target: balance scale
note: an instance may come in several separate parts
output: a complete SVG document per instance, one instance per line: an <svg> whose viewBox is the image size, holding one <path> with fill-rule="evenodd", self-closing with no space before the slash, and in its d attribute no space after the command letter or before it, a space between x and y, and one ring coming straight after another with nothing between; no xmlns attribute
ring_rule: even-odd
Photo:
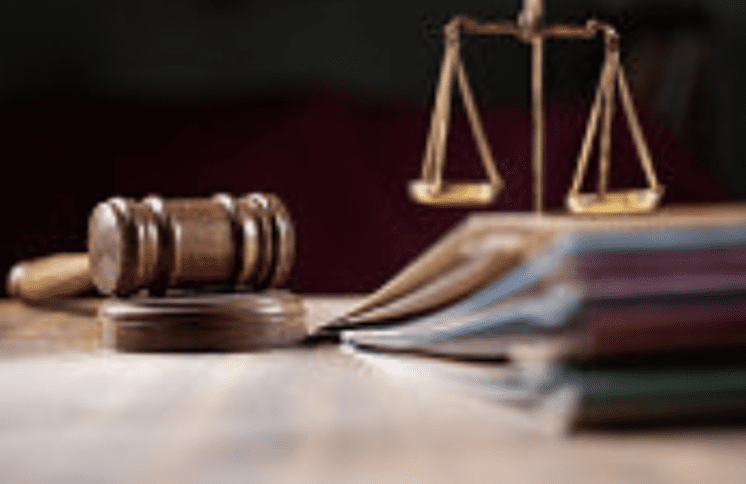
<svg viewBox="0 0 746 484"><path fill-rule="evenodd" d="M534 209L539 214L543 209L544 163L545 152L543 90L543 50L545 38L572 38L588 40L602 34L605 44L605 59L577 162L572 184L565 201L570 213L589 214L645 213L655 209L660 203L664 190L657 179L649 149L641 128L624 71L620 63L620 36L612 25L596 20L589 20L585 26L547 25L543 23L543 0L525 0L516 23L481 23L464 16L456 16L444 26L444 54L423 162L421 178L409 183L409 195L418 203L440 206L484 206L493 202L506 183L498 172L460 54L460 36L462 32L479 35L511 35L532 46L532 93L533 149L532 158ZM484 182L444 181L446 142L450 124L451 96L455 76L467 116L487 178ZM648 186L644 189L609 191L608 186L611 151L611 129L615 108L617 86L624 112ZM597 192L584 193L580 191L588 166L591 151L599 130L599 172Z"/></svg>

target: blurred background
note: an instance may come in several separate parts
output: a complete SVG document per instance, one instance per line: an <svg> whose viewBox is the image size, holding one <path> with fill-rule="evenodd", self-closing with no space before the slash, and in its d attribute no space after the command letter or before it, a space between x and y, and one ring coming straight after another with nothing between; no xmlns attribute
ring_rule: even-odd
<svg viewBox="0 0 746 484"><path fill-rule="evenodd" d="M289 0L75 1L4 2L0 7L0 148L5 169L0 192L4 225L0 242L0 268L4 274L14 261L57 251L85 250L87 216L95 203L114 195L205 196L217 192L271 191L284 198L298 224L299 259L289 286L307 292L362 292L374 289L466 215L468 211L414 206L406 197L406 181L418 175L442 52L441 26L456 13L469 14L482 21L515 19L521 0L322 0L299 2ZM662 182L668 187L665 203L696 203L740 200L746 196L743 134L746 130L746 66L741 59L746 43L746 6L740 1L628 0L547 0L547 21L581 23L591 16L612 21L623 35L623 59ZM529 49L512 38L464 38L463 56L499 166L509 185L491 210L527 210L531 208L530 175ZM557 41L547 47L547 205L560 209L569 183L602 61L601 42ZM457 99L449 148L449 175L480 176L476 151ZM612 183L622 187L644 182L623 120L616 119Z"/></svg>

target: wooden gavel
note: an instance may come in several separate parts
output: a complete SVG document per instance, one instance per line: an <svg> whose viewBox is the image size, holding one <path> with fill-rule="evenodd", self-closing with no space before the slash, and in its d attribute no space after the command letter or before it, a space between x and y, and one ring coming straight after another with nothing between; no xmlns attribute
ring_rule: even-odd
<svg viewBox="0 0 746 484"><path fill-rule="evenodd" d="M281 285L286 281L295 260L295 230L288 210L279 198L272 194L254 193L238 198L221 193L210 198L166 199L151 195L140 201L117 197L96 205L89 219L88 236L88 254L58 254L18 264L11 269L8 279L8 293L33 303L78 294L95 288L103 294L126 296L144 289L157 296L172 288L190 289L230 287L256 291Z"/></svg>

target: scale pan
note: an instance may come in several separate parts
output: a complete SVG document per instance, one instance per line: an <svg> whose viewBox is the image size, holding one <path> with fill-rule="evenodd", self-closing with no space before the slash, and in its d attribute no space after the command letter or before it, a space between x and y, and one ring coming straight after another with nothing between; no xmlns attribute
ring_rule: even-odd
<svg viewBox="0 0 746 484"><path fill-rule="evenodd" d="M569 195L566 201L568 209L573 213L580 214L625 214L646 213L655 209L659 205L664 191L659 189L648 189L608 192L602 197L596 193L579 193Z"/></svg>
<svg viewBox="0 0 746 484"><path fill-rule="evenodd" d="M414 180L409 183L409 195L415 202L426 205L449 206L481 206L490 204L495 200L499 191L492 183L485 182L481 183L467 182L443 182L439 191L432 182L421 180Z"/></svg>

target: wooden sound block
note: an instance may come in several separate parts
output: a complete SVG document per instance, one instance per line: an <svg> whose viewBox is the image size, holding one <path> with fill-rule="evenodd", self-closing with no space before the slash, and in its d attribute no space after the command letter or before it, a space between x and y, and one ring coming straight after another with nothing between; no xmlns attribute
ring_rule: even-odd
<svg viewBox="0 0 746 484"><path fill-rule="evenodd" d="M128 299L115 299L103 304L100 315L104 325L104 339L110 347L124 351L249 351L289 346L306 339L305 308L301 298L286 291L267 291L262 293L209 294L180 297L135 297Z"/></svg>

